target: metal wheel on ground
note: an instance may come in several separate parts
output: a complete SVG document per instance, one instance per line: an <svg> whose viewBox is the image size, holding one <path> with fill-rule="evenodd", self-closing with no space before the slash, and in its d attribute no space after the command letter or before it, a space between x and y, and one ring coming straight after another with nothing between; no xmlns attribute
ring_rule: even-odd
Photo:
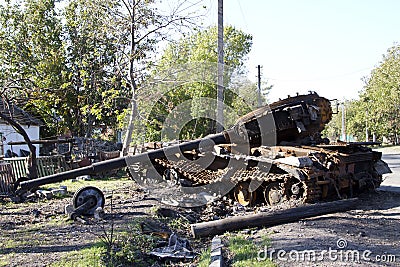
<svg viewBox="0 0 400 267"><path fill-rule="evenodd" d="M95 210L99 207L104 208L105 200L103 192L99 189L95 187L91 186L86 186L88 187L83 187L76 191L73 197L73 205L75 209L79 207L84 204L87 204L87 208L83 211L82 215L93 215Z"/></svg>

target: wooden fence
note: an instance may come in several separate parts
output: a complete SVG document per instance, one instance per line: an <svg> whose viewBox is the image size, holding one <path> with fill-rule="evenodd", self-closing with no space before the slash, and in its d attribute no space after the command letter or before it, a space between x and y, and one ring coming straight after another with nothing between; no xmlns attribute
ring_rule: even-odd
<svg viewBox="0 0 400 267"><path fill-rule="evenodd" d="M54 156L40 156L37 158L38 174L39 177L42 177L66 171L70 169L70 168L66 162L64 156L60 155ZM28 157L16 157L14 158L4 158L4 161L11 164L13 173L16 179L23 177L27 177L28 163Z"/></svg>
<svg viewBox="0 0 400 267"><path fill-rule="evenodd" d="M5 195L7 195L13 192L14 188L14 184L16 180L12 172L12 168L10 163L2 162L0 162L0 196Z"/></svg>

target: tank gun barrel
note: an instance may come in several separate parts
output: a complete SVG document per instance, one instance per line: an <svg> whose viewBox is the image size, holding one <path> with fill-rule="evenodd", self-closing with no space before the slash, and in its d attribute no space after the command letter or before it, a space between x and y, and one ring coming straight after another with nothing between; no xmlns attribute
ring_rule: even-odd
<svg viewBox="0 0 400 267"><path fill-rule="evenodd" d="M84 175L90 175L99 173L110 170L119 169L127 167L127 162L133 163L140 162L147 160L152 160L174 154L180 151L184 151L196 149L211 149L216 144L223 144L228 142L227 132L223 132L221 133L207 136L203 138L178 144L131 156L127 156L109 160L92 164L92 165L64 172L43 177L21 182L19 190L23 192L46 184L59 182Z"/></svg>

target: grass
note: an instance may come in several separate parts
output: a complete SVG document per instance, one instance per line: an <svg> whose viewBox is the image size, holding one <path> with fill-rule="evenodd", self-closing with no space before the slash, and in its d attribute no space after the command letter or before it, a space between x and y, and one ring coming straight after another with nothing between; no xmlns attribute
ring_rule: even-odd
<svg viewBox="0 0 400 267"><path fill-rule="evenodd" d="M62 185L67 187L68 192L75 192L80 188L86 186L93 186L97 187L101 190L103 190L106 192L110 192L117 189L126 188L130 188L135 187L135 182L127 177L119 177L111 178L105 177L107 178L94 178L87 181L83 180L72 180L70 179L62 182L45 185L41 188L47 189L52 188L58 188Z"/></svg>
<svg viewBox="0 0 400 267"><path fill-rule="evenodd" d="M199 257L198 263L195 265L198 267L208 267L210 263L211 259L211 249L209 248L203 251L202 252Z"/></svg>
<svg viewBox="0 0 400 267"><path fill-rule="evenodd" d="M56 265L51 266L62 266L66 262L72 262L71 265L64 265L67 266L139 266L151 266L155 261L146 254L156 247L157 243L160 239L159 237L150 235L142 234L140 228L140 224L146 221L146 217L139 217L134 219L127 227L127 229L117 229L112 226L112 223L104 226L103 233L98 234L99 241L97 245L89 249L68 253L66 257Z"/></svg>
<svg viewBox="0 0 400 267"><path fill-rule="evenodd" d="M105 246L100 242L91 247L86 248L76 251L70 252L63 258L59 261L50 265L53 267L93 267L97 267L106 266L102 260L103 255L106 251Z"/></svg>
<svg viewBox="0 0 400 267"><path fill-rule="evenodd" d="M104 233L98 235L99 241L95 246L77 251L70 252L62 259L57 263L52 265L53 267L70 266L78 267L83 266L148 266L152 264L152 260L145 255L154 248L157 241L157 237L141 234L140 229L140 223L147 219L140 217L135 219L127 226L127 230L118 229L118 231L112 226L113 222L111 220L109 225L104 225ZM47 188L56 188L62 185L67 186L68 191L73 192L84 186L95 186L105 193L116 191L120 192L125 188L131 188L135 186L135 182L124 177L118 177L114 178L97 178L86 181L82 180L73 181L69 180L59 183L46 185ZM54 219L53 225L59 223L58 219ZM113 199L117 196L114 192ZM121 195L125 194L122 192Z"/></svg>
<svg viewBox="0 0 400 267"><path fill-rule="evenodd" d="M270 246L270 239L266 236L262 236L261 240L253 241L250 237L245 235L228 233L224 237L227 241L228 245L224 247L227 250L228 254L232 256L231 262L231 266L238 267L276 267L277 265L273 263L270 259L260 260L256 259L260 250L264 250L264 248ZM210 263L210 259L211 255L210 249L202 251L196 264L196 266L201 267L208 267Z"/></svg>
<svg viewBox="0 0 400 267"><path fill-rule="evenodd" d="M28 246L28 247L41 245L40 237L43 235L38 232L44 227L38 225L33 225L31 226L26 226L20 229L17 229L11 233L3 233L1 238L0 249L11 249Z"/></svg>
<svg viewBox="0 0 400 267"><path fill-rule="evenodd" d="M155 261L146 255L155 248L157 243L160 239L159 237L150 235L142 234L140 228L140 223L146 220L143 218L138 218L132 222L127 230L119 231L117 232L112 228L105 232L100 238L102 243L106 249L103 254L102 262L107 266L151 266ZM113 233L113 237L109 236Z"/></svg>
<svg viewBox="0 0 400 267"><path fill-rule="evenodd" d="M102 240L99 232L98 242L90 247L64 253L62 255L57 262L52 264L53 267L70 266L78 267L83 266L149 266L155 262L147 254L159 243L159 238L155 236L141 234L139 225L147 218L136 218L128 225L126 230L114 230L114 237L111 246ZM9 262L12 262L13 249L26 246L27 247L43 245L43 242L47 243L46 234L41 232L42 229L48 227L59 227L74 223L71 221L66 221L66 215L55 214L54 216L50 216L44 221L40 221L32 225L28 224L23 227L18 227L12 232L3 233L0 239L0 249L7 249L11 252L7 255L0 255L0 266L9 266ZM68 180L58 183L45 185L40 189L58 188L62 185L67 187L69 193L65 197L71 197L73 192L84 186L96 186L106 195L117 190L118 194L113 193L113 199L118 195L123 198L131 195L131 189L136 187L135 182L127 177L119 177L109 178L105 178L95 178L87 181L81 180L74 181ZM16 204L12 203L5 203L1 206L8 212L25 212L33 204L40 204L48 202L48 200L39 199L35 202L23 203ZM176 220L171 223L177 227L182 227L186 226L184 220ZM104 234L110 234L110 230L107 226ZM64 198L63 196L57 197L55 198Z"/></svg>
<svg viewBox="0 0 400 267"><path fill-rule="evenodd" d="M171 229L176 230L188 231L190 228L190 223L186 218L178 217L180 218L176 218L169 221L168 225Z"/></svg>
<svg viewBox="0 0 400 267"><path fill-rule="evenodd" d="M49 227L50 226L55 227L59 227L69 225L73 225L74 223L74 221L68 219L68 215L62 214L64 215L54 215L48 218L48 220L45 224L45 227Z"/></svg>
<svg viewBox="0 0 400 267"><path fill-rule="evenodd" d="M257 246L252 240L247 237L243 235L235 235L233 236L228 236L229 240L228 241L228 249L231 254L233 254L232 266L237 267L245 267L249 266L256 267L274 267L276 266L273 262L268 259L262 261L257 259L259 250L263 250L265 246L269 246L270 242L269 238L263 236L261 242L257 242Z"/></svg>
<svg viewBox="0 0 400 267"><path fill-rule="evenodd" d="M9 261L8 261L6 256L0 256L0 267L5 267L10 265Z"/></svg>

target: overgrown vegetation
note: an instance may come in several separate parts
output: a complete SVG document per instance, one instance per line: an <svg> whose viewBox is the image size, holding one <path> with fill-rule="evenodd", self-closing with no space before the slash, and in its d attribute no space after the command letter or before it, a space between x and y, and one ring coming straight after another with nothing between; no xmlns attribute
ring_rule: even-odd
<svg viewBox="0 0 400 267"><path fill-rule="evenodd" d="M210 265L211 257L211 249L209 248L204 250L203 250L199 257L197 264L198 267L208 267Z"/></svg>
<svg viewBox="0 0 400 267"><path fill-rule="evenodd" d="M43 120L45 124L41 129L41 138L57 135L116 138L116 132L127 128L123 149L124 154L131 140L140 142L161 140L161 127L172 110L184 102L189 100L190 115L194 118L178 126L180 130L176 138L187 139L206 135L214 130L216 124L207 112L215 113L215 108L203 103L200 98L216 99L217 41L217 27L203 28L199 27L202 14L206 12L206 7L200 2L184 0L166 5L161 0L89 0L68 0L59 5L57 0L27 0L17 1L7 0L0 3L0 94ZM256 84L239 75L246 72L243 66L252 45L252 36L231 26L226 26L224 30L225 48L225 63L224 86L230 89L225 92L225 104L233 110L226 110L228 125L238 117L256 106L258 94ZM181 73L175 72L180 68L186 71ZM241 77L236 82L232 77ZM192 63L191 69L185 68Z"/></svg>
<svg viewBox="0 0 400 267"><path fill-rule="evenodd" d="M160 239L160 237L143 234L140 231L132 229L133 230L116 233L116 238L112 245L110 249L109 244L106 246L106 250L102 255L102 262L107 266L142 266L144 267L152 265L156 260L150 257L146 254L153 250Z"/></svg>
<svg viewBox="0 0 400 267"><path fill-rule="evenodd" d="M3 267L4 265L4 267L9 265L9 261L8 263L6 256L1 256L0 259L0 266Z"/></svg>
<svg viewBox="0 0 400 267"><path fill-rule="evenodd" d="M270 241L268 237L263 236L260 242L255 243L250 237L243 235L228 235L228 251L233 255L232 262L232 266L239 267L246 267L250 266L257 267L263 267L267 266L272 267L277 266L268 259L261 261L257 259L259 251L270 245Z"/></svg>
<svg viewBox="0 0 400 267"><path fill-rule="evenodd" d="M98 242L92 246L74 251L69 253L59 261L53 264L54 267L63 266L103 266L107 267L122 266L142 266L144 267L152 265L156 260L147 255L161 241L161 237L146 234L142 234L140 224L144 222L148 219L144 217L137 217L127 228L121 229L116 229L113 220L106 221L103 225L103 231L95 235L98 237Z"/></svg>

